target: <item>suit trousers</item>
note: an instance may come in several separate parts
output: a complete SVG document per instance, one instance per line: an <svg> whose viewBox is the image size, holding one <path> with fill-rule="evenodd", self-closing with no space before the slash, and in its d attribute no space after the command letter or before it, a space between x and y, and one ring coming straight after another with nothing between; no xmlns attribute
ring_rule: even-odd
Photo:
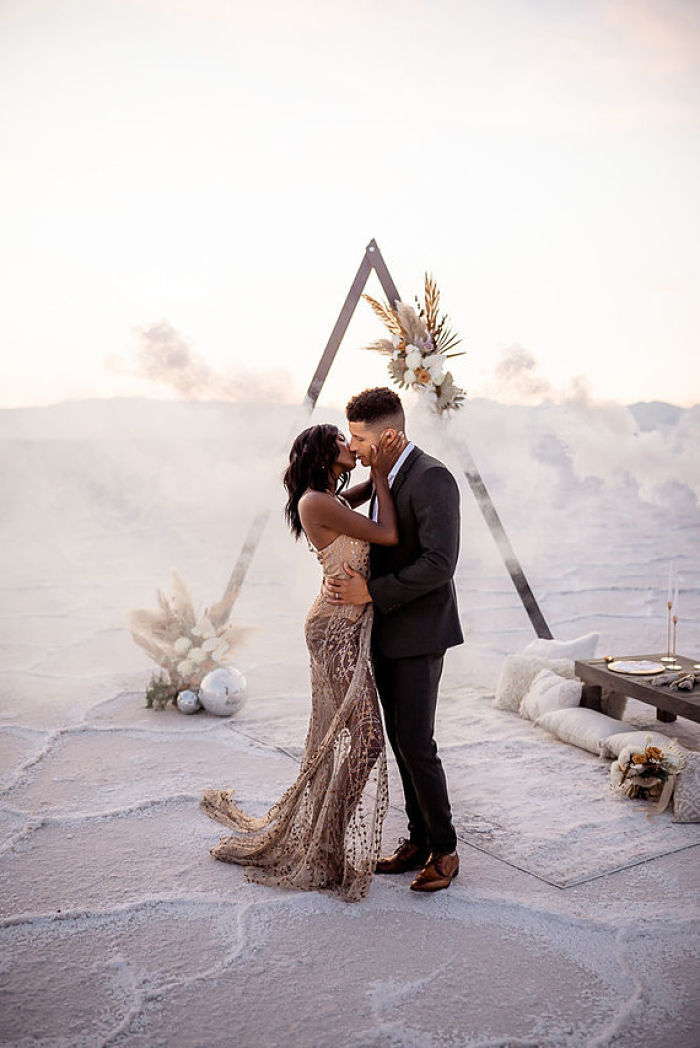
<svg viewBox="0 0 700 1048"><path fill-rule="evenodd" d="M439 682L442 673L444 654L389 659L374 648L374 663L377 688L384 713L386 732L397 762L403 786L410 839L412 843L439 853L449 853L456 849L457 838L452 822L445 774L433 735Z"/></svg>

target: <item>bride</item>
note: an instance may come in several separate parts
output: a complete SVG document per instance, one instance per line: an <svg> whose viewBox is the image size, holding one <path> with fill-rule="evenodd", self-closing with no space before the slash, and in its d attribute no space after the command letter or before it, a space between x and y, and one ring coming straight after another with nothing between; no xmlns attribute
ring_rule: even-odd
<svg viewBox="0 0 700 1048"><path fill-rule="evenodd" d="M233 789L206 789L199 805L209 816L235 831L210 850L216 859L248 866L247 878L257 883L328 892L348 902L366 897L378 856L383 821L388 805L386 752L371 659L372 604L334 606L321 590L308 614L305 629L311 669L311 716L298 778L262 818L244 813L233 800ZM343 575L344 564L368 576L370 543L389 546L398 544L396 516L387 477L407 441L402 433L383 437L379 446L371 446L371 479L345 491L356 458L342 433L333 425L323 424L305 429L293 443L284 480L288 498L284 515L296 539L305 533L309 547L321 563L324 577ZM354 509L368 499L375 490L378 510L376 523Z"/></svg>

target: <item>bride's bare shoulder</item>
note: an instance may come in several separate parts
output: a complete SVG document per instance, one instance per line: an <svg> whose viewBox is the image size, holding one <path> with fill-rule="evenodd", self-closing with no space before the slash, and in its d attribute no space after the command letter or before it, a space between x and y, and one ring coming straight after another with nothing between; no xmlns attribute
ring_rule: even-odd
<svg viewBox="0 0 700 1048"><path fill-rule="evenodd" d="M334 498L330 493L311 489L307 489L300 498L298 505L317 506L335 502Z"/></svg>
<svg viewBox="0 0 700 1048"><path fill-rule="evenodd" d="M307 489L299 500L298 507L300 515L303 519L324 519L329 513L332 514L337 503L332 494L311 489Z"/></svg>

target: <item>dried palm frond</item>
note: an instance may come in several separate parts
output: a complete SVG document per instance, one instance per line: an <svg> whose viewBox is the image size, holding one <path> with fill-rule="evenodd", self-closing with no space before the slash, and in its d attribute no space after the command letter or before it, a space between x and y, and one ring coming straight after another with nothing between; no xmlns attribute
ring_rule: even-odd
<svg viewBox="0 0 700 1048"><path fill-rule="evenodd" d="M172 610L169 599L162 591L159 587L156 591L158 603L167 620L168 619L172 618Z"/></svg>
<svg viewBox="0 0 700 1048"><path fill-rule="evenodd" d="M440 293L432 274L425 273L425 297L424 301L425 317L425 323L430 333L434 335L436 332L438 321L438 313L440 298Z"/></svg>
<svg viewBox="0 0 700 1048"><path fill-rule="evenodd" d="M128 613L128 619L130 627L134 630L138 632L151 634L156 636L163 635L167 627L167 622L162 613L158 612L150 611L146 609L136 609Z"/></svg>
<svg viewBox="0 0 700 1048"><path fill-rule="evenodd" d="M395 311L391 309L388 305L385 306L364 292L362 297L367 300L375 313L385 324L392 333L401 337L404 333Z"/></svg>
<svg viewBox="0 0 700 1048"><path fill-rule="evenodd" d="M144 650L157 664L162 666L165 661L170 661L170 652L159 644L154 639L139 633L131 631L131 635L134 642Z"/></svg>
<svg viewBox="0 0 700 1048"><path fill-rule="evenodd" d="M459 344L462 340L460 336L453 332L451 328L447 325L448 316L445 315L438 326L435 333L435 342L439 352L445 354Z"/></svg>
<svg viewBox="0 0 700 1048"><path fill-rule="evenodd" d="M362 348L366 350L379 352L385 355L392 356L395 350L394 344L390 341L386 339L380 339L371 344Z"/></svg>
<svg viewBox="0 0 700 1048"><path fill-rule="evenodd" d="M400 360L392 358L388 363L388 368L391 378L402 388L404 388L406 384L403 380L405 372L405 368L403 362Z"/></svg>
<svg viewBox="0 0 700 1048"><path fill-rule="evenodd" d="M396 312L406 336L407 342L417 345L423 344L428 337L429 333L424 323L413 308L408 304L401 302L397 302L396 307Z"/></svg>
<svg viewBox="0 0 700 1048"><path fill-rule="evenodd" d="M189 591L184 581L177 571L173 569L172 576L172 596L170 602L171 607L176 617L190 630L195 624L196 617L191 596Z"/></svg>
<svg viewBox="0 0 700 1048"><path fill-rule="evenodd" d="M437 409L439 414L451 409L456 409L465 399L465 394L463 390L455 384L451 373L447 372L444 377L443 381L436 391L437 403Z"/></svg>

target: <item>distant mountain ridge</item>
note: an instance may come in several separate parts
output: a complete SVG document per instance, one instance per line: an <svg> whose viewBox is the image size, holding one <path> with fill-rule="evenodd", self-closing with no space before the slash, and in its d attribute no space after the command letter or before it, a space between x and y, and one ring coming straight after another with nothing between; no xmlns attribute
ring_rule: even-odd
<svg viewBox="0 0 700 1048"><path fill-rule="evenodd" d="M650 431L677 424L679 420L685 411L694 410L691 408L685 409L677 405L661 401L653 401L649 402L638 402L627 406L633 415L641 431Z"/></svg>

